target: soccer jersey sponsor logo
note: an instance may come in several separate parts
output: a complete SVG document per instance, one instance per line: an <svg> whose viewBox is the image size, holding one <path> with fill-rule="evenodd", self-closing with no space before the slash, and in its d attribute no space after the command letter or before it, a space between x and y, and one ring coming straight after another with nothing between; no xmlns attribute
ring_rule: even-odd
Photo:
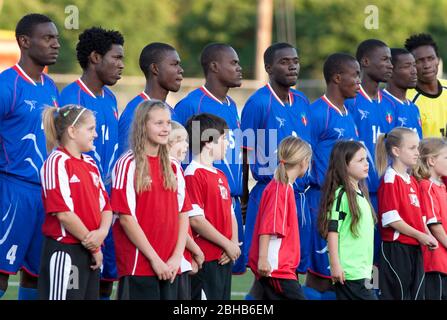
<svg viewBox="0 0 447 320"><path fill-rule="evenodd" d="M286 120L286 119L278 117L276 117L276 119L279 123L279 128L280 128L284 127Z"/></svg>
<svg viewBox="0 0 447 320"><path fill-rule="evenodd" d="M407 118L403 117L398 117L398 120L401 127L402 125L402 127L406 125L407 121Z"/></svg>
<svg viewBox="0 0 447 320"><path fill-rule="evenodd" d="M30 108L29 112L30 110L30 112L36 108L36 105L37 101L33 100L24 100L24 101Z"/></svg>
<svg viewBox="0 0 447 320"><path fill-rule="evenodd" d="M333 128L335 132L339 133L338 134L338 138L336 139L339 139L343 137L345 129L343 128Z"/></svg>
<svg viewBox="0 0 447 320"><path fill-rule="evenodd" d="M361 116L360 120L368 119L367 118L369 114L369 111L364 110L360 109L358 109L358 113L359 112Z"/></svg>
<svg viewBox="0 0 447 320"><path fill-rule="evenodd" d="M71 177L69 182L72 183L79 183L80 181L80 180L74 173L72 177Z"/></svg>

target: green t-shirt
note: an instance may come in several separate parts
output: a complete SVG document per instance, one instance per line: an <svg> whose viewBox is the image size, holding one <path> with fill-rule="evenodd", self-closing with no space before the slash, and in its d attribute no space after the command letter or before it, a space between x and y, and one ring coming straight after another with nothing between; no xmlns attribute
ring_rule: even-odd
<svg viewBox="0 0 447 320"><path fill-rule="evenodd" d="M339 259L347 280L370 279L372 274L374 247L374 220L372 214L371 208L367 200L361 193L357 193L357 200L361 216L357 227L358 233L357 238L353 235L350 229L352 218L349 208L347 193L340 186L336 192L335 200L331 212L331 219L329 225L329 231L338 232L339 234L338 240ZM340 191L342 193L340 198Z"/></svg>

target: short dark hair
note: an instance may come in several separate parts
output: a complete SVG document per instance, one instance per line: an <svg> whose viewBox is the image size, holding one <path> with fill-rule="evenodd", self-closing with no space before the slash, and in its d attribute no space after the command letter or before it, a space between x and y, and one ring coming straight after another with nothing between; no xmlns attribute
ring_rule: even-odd
<svg viewBox="0 0 447 320"><path fill-rule="evenodd" d="M140 68L147 79L149 76L149 68L152 63L159 63L162 59L164 53L168 51L176 51L175 48L168 44L156 42L146 45L142 50L139 59L139 64Z"/></svg>
<svg viewBox="0 0 447 320"><path fill-rule="evenodd" d="M407 54L411 54L409 51L403 48L391 48L391 61L394 67L398 60L398 58L399 56Z"/></svg>
<svg viewBox="0 0 447 320"><path fill-rule="evenodd" d="M228 128L226 121L222 118L212 114L208 113L200 113L189 118L185 125L189 138L189 143L190 149L193 153L197 154L197 142L200 142L200 147L198 151L200 153L203 149L206 143L213 142L217 142L218 138L223 135ZM207 133L214 133L207 136L203 136L205 131L210 131ZM193 123L199 124L199 128Z"/></svg>
<svg viewBox="0 0 447 320"><path fill-rule="evenodd" d="M347 63L352 62L356 62L356 59L352 56L348 54L344 53L336 53L329 55L324 63L323 70L324 77L327 84L329 83L334 74L340 73L343 72L345 67Z"/></svg>
<svg viewBox="0 0 447 320"><path fill-rule="evenodd" d="M265 50L264 55L264 64L267 65L272 65L274 61L275 52L285 48L290 48L294 49L298 51L295 47L288 43L282 42L278 43L275 43L270 46Z"/></svg>
<svg viewBox="0 0 447 320"><path fill-rule="evenodd" d="M412 52L415 49L421 46L432 46L435 52L437 57L439 57L438 51L438 47L436 43L430 34L422 33L418 34L415 34L406 39L405 43L405 47L408 51Z"/></svg>
<svg viewBox="0 0 447 320"><path fill-rule="evenodd" d="M361 59L363 58L373 50L377 48L383 47L387 47L387 44L380 40L376 39L369 39L362 41L359 45L356 52L356 58L359 63L361 63Z"/></svg>
<svg viewBox="0 0 447 320"><path fill-rule="evenodd" d="M209 70L209 66L211 62L218 60L222 50L233 49L230 45L222 43L211 43L207 45L206 45L202 51L200 59L200 61L204 74L207 75Z"/></svg>
<svg viewBox="0 0 447 320"><path fill-rule="evenodd" d="M90 54L94 51L103 56L111 49L112 45L124 45L124 39L122 35L119 31L107 30L100 27L93 27L88 29L87 29L79 35L79 41L76 47L77 55L77 59L81 67L84 71L88 66L89 59L88 58Z"/></svg>
<svg viewBox="0 0 447 320"><path fill-rule="evenodd" d="M29 36L31 36L34 29L36 25L44 23L51 23L53 22L48 16L40 14L34 13L30 14L28 14L22 17L19 21L16 26L15 32L16 40L20 36L24 35Z"/></svg>

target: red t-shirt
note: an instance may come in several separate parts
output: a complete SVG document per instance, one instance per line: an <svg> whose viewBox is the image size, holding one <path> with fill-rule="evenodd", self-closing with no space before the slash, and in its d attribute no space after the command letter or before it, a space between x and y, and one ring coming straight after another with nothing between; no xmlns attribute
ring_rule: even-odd
<svg viewBox="0 0 447 320"><path fill-rule="evenodd" d="M380 230L383 241L390 242L396 241L403 244L414 245L420 245L416 239L400 233L396 230L389 226L390 223L402 220L417 230L425 233L425 229L424 225L425 215L421 210L419 185L414 177L408 175L404 178L396 172L392 167L388 167L378 189L379 223Z"/></svg>
<svg viewBox="0 0 447 320"><path fill-rule="evenodd" d="M193 160L185 171L186 186L190 197L193 209L189 215L191 217L199 215L203 215L222 235L229 239L232 239L232 216L233 212L232 201L229 186L226 178L223 172L215 168L209 168ZM200 236L193 230L194 239L204 253L206 261L218 260L221 256L224 250L215 244Z"/></svg>
<svg viewBox="0 0 447 320"><path fill-rule="evenodd" d="M252 243L249 254L249 266L258 279L259 239L260 235L271 235L268 250L268 261L272 269L271 277L275 278L290 279L296 280L297 277L295 272L300 260L300 244L296 205L293 187L289 184L283 184L274 179L266 186L263 192L254 229Z"/></svg>
<svg viewBox="0 0 447 320"><path fill-rule="evenodd" d="M73 244L81 242L67 231L66 231L55 214L59 212L74 212L80 219L89 231L97 230L100 226L101 220L101 213L107 210L111 210L107 193L102 182L99 171L95 163L94 159L87 155L82 155L80 159L71 156L68 151L62 148L58 148L52 152L44 163L41 169L41 173L42 195L44 207L47 214L42 229L44 235L52 238L63 243Z"/></svg>
<svg viewBox="0 0 447 320"><path fill-rule="evenodd" d="M130 215L135 218L149 242L161 259L165 262L171 257L177 243L179 228L179 209L176 191L164 189L161 165L159 157L147 157L151 181L150 189L136 194L135 185L135 169L136 165L132 151L128 151L118 159L112 174L112 187L111 202L113 210L121 215ZM119 277L130 275L139 276L156 276L149 261L129 239L117 219L113 226L113 230L117 264Z"/></svg>
<svg viewBox="0 0 447 320"><path fill-rule="evenodd" d="M170 157L173 166L174 173L176 174L178 190L177 191L177 195L179 208L181 208L181 212L187 212L192 210L192 205L190 200L189 195L186 189L186 184L184 176L184 173L179 161L173 157ZM181 262L180 269L180 273L186 272L192 270L191 261L192 263L192 255L190 251L185 248L184 254ZM189 219L188 222L188 233L192 238L192 233L191 229L189 225Z"/></svg>
<svg viewBox="0 0 447 320"><path fill-rule="evenodd" d="M421 207L427 218L427 225L436 224L441 224L447 233L447 197L446 188L444 184L437 183L431 180L420 180L421 200ZM439 272L447 274L447 250L440 242L438 248L434 250L430 250L425 247L423 248L424 258L424 266L425 272Z"/></svg>

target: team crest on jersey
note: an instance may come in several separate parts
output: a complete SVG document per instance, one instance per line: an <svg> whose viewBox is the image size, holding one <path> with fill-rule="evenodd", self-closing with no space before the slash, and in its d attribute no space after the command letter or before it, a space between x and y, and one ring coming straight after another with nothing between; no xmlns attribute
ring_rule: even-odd
<svg viewBox="0 0 447 320"><path fill-rule="evenodd" d="M419 201L417 195L418 194L409 194L410 201L411 205L418 207L420 207Z"/></svg>
<svg viewBox="0 0 447 320"><path fill-rule="evenodd" d="M90 174L92 178L93 182L95 186L99 186L99 176L92 172L90 172Z"/></svg>
<svg viewBox="0 0 447 320"><path fill-rule="evenodd" d="M227 189L223 184L223 182L221 178L220 177L218 181L219 185L218 184L220 191L220 192L222 199L226 200L229 199L229 194Z"/></svg>
<svg viewBox="0 0 447 320"><path fill-rule="evenodd" d="M303 126L307 126L308 122L308 120L305 113L302 113L301 116L301 122L305 125Z"/></svg>
<svg viewBox="0 0 447 320"><path fill-rule="evenodd" d="M393 118L391 114L391 113L387 112L386 119L386 120L390 125L393 120Z"/></svg>

